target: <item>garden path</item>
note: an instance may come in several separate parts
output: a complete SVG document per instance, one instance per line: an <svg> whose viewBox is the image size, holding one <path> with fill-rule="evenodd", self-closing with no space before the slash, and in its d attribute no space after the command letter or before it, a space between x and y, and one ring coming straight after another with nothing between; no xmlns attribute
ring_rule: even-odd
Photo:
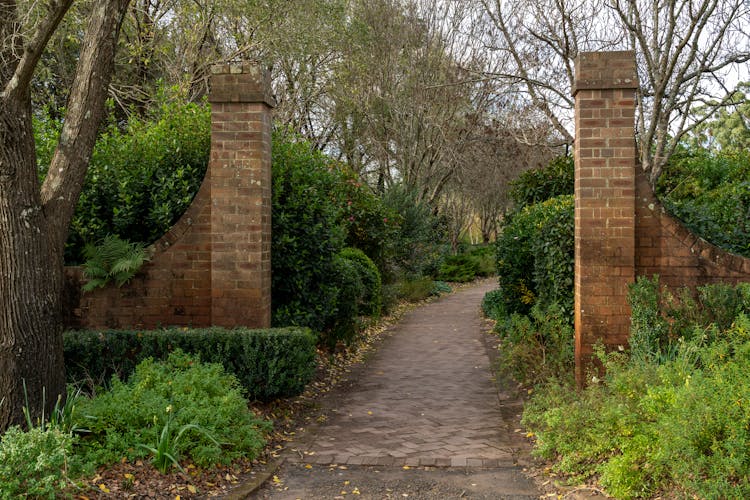
<svg viewBox="0 0 750 500"><path fill-rule="evenodd" d="M529 445L519 430L519 415L523 405L512 389L496 384L490 367L484 323L480 310L482 296L497 285L491 281L467 288L407 313L399 323L393 326L377 350L350 378L351 382L331 392L320 402L329 417L316 427L307 429L291 446L284 465L276 480L257 493L257 498L334 498L353 493L364 498L537 498L539 494L532 481L521 473L521 465L528 462Z"/></svg>

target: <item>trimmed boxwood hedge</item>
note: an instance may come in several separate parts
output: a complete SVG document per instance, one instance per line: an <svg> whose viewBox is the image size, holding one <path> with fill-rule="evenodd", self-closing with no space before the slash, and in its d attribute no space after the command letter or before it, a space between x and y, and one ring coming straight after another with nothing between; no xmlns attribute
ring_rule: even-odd
<svg viewBox="0 0 750 500"><path fill-rule="evenodd" d="M178 348L188 353L199 355L201 361L221 363L228 372L234 374L245 388L250 399L267 400L299 394L314 375L316 364L316 336L307 328L287 328L255 330L245 328L229 329L214 327L199 329L177 328L143 331L110 330L106 331L69 331L64 334L64 354L68 381L74 383L89 381L96 385L107 384L114 374L125 380L134 370L137 364L148 357L158 360L166 359L171 352Z"/></svg>

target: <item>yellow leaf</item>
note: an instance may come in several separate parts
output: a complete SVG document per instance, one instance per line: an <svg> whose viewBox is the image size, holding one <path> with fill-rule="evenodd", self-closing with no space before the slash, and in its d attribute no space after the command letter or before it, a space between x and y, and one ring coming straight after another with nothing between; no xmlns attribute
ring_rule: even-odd
<svg viewBox="0 0 750 500"><path fill-rule="evenodd" d="M314 467L310 464L306 464L305 467L307 469L311 469Z"/></svg>
<svg viewBox="0 0 750 500"><path fill-rule="evenodd" d="M352 492L353 495L359 495L361 494L358 488L355 487Z"/></svg>
<svg viewBox="0 0 750 500"><path fill-rule="evenodd" d="M197 490L195 486L193 485L188 485L187 488L190 493L195 494L197 493Z"/></svg>
<svg viewBox="0 0 750 500"><path fill-rule="evenodd" d="M372 415L374 413L372 411L368 411L367 413L368 415Z"/></svg>
<svg viewBox="0 0 750 500"><path fill-rule="evenodd" d="M534 437L534 433L532 432L528 432L527 434L526 432L526 437L529 438L530 438Z"/></svg>
<svg viewBox="0 0 750 500"><path fill-rule="evenodd" d="M126 473L125 475L124 473L124 477L129 480L133 480L134 479L134 475L129 473Z"/></svg>
<svg viewBox="0 0 750 500"><path fill-rule="evenodd" d="M406 465L404 466L403 467L404 470L409 470L411 467L407 465Z"/></svg>
<svg viewBox="0 0 750 500"><path fill-rule="evenodd" d="M281 480L277 477L279 476L274 475L272 480L273 480L274 483L279 484L281 483Z"/></svg>
<svg viewBox="0 0 750 500"><path fill-rule="evenodd" d="M99 489L105 493L110 493L110 491L104 483L98 485Z"/></svg>
<svg viewBox="0 0 750 500"><path fill-rule="evenodd" d="M176 495L174 500L181 500L181 496L180 495Z"/></svg>

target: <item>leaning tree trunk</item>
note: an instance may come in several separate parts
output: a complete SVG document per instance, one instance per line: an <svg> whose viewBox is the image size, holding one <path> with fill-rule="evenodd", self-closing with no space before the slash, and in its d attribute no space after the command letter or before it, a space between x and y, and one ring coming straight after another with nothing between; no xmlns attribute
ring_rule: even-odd
<svg viewBox="0 0 750 500"><path fill-rule="evenodd" d="M63 252L69 224L81 190L103 112L119 31L129 0L104 0L93 3L86 34L82 44L59 143L43 184L39 183L31 114L30 86L33 72L46 44L73 0L49 0L50 15L42 18L33 36L21 46L13 17L17 12L14 2L0 2L0 34L13 32L14 36L0 39L0 60L7 63L0 67L0 433L9 426L23 422L23 408L26 402L35 420L43 410L48 415L57 398L66 394L62 339Z"/></svg>

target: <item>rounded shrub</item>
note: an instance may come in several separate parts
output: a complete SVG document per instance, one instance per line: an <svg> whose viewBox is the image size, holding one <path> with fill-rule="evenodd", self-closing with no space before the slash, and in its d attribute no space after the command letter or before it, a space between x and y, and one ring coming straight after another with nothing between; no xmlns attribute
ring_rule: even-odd
<svg viewBox="0 0 750 500"><path fill-rule="evenodd" d="M343 249L339 255L353 264L356 268L363 286L363 295L360 299L358 306L358 314L376 317L380 315L382 304L382 285L380 273L374 262L360 249L348 247Z"/></svg>

